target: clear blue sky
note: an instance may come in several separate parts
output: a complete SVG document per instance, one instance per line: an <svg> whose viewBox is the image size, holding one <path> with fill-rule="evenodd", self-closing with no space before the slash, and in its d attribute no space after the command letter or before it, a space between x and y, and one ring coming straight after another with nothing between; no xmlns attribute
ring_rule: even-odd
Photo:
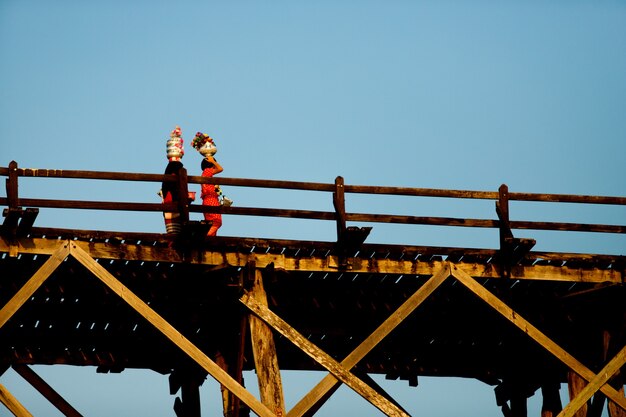
<svg viewBox="0 0 626 417"><path fill-rule="evenodd" d="M200 175L200 156L188 144L198 129L215 137L225 177L331 182L340 174L348 184L400 186L494 191L505 182L511 191L626 196L624 161L626 149L626 3L619 1L236 1L115 1L105 2L0 0L0 165L16 160L21 167L159 173L165 168L165 142L175 125L182 126L187 152L183 161L191 175ZM96 375L93 369L56 370L38 366L37 371L86 416L131 415L174 416L165 377L128 370L120 375ZM384 384L413 415L499 417L492 389L471 381L421 379L417 390L401 382ZM131 184L121 189L78 181L39 183L23 180L19 193L24 197L158 202L156 184ZM493 203L415 201L401 198L375 199L348 195L348 211L437 216L495 218ZM498 247L496 231L374 225L370 242L486 247ZM226 217L221 235L334 240L335 226L325 222ZM36 224L44 226L163 232L161 215L59 212L42 211ZM535 204L512 204L511 219L626 224L626 209L613 207L553 208ZM574 236L528 231L516 235L537 238L539 250L625 254L625 236L579 234ZM271 193L229 187L224 190L237 205L332 210L329 195ZM344 388L319 414L377 416L378 411ZM36 415L57 415L10 370L0 380ZM289 405L298 400L298 392L322 377L287 376L286 391ZM205 415L218 415L218 388L209 380L203 388ZM247 386L254 386L254 374L249 374Z"/></svg>

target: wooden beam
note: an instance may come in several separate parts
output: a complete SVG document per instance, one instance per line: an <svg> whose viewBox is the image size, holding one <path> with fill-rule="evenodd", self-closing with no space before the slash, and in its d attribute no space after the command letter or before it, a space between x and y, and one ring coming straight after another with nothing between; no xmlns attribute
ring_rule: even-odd
<svg viewBox="0 0 626 417"><path fill-rule="evenodd" d="M249 261L254 261L258 268L263 268L270 264L274 264L276 269L307 272L337 272L339 268L339 261L337 256L326 256L302 258L270 253L244 253L234 250L192 250L184 259L180 252L163 247L129 244L114 244L102 242L92 242L75 240L75 244L80 247L92 257L102 259L122 259L129 261L162 262L196 264L219 266L245 267ZM511 268L511 279L527 280L623 284L624 280L623 272L617 268L606 269L558 266L536 264L534 265L516 265ZM432 275L444 266L444 261L401 260L368 258L350 258L351 272L358 273L402 274L417 275ZM43 255L50 255L57 249L59 240L54 239L18 237L15 241L19 253ZM458 268L473 277L501 279L500 272L490 263L463 262L456 264ZM0 252L9 252L12 244L5 236L0 236ZM540 255L555 260L560 259L557 254L544 254Z"/></svg>
<svg viewBox="0 0 626 417"><path fill-rule="evenodd" d="M574 394L576 395L571 402L566 405L558 417L569 417L578 416L577 412L582 411L581 416L586 414L585 404L599 388L606 385L613 376L626 362L626 345L612 360L607 363L601 371L583 388Z"/></svg>
<svg viewBox="0 0 626 417"><path fill-rule="evenodd" d="M626 410L623 409L618 406L615 402L609 400L608 404L609 416L612 417L626 417ZM618 391L623 398L625 393L624 385L622 382L620 389Z"/></svg>
<svg viewBox="0 0 626 417"><path fill-rule="evenodd" d="M289 340L306 354L331 373L339 380L348 386L361 396L388 416L398 416L409 417L409 416L362 381L356 377L330 356L312 343L279 317L267 308L259 303L246 292L239 300L256 315Z"/></svg>
<svg viewBox="0 0 626 417"><path fill-rule="evenodd" d="M13 365L12 368L38 391L53 405L62 413L68 417L81 417L83 416L36 373L31 368L26 365Z"/></svg>
<svg viewBox="0 0 626 417"><path fill-rule="evenodd" d="M335 180L335 190L333 194L333 204L335 209L336 221L337 237L337 241L338 245L341 245L343 241L346 228L345 193L344 190L344 180L342 176L337 176Z"/></svg>
<svg viewBox="0 0 626 417"><path fill-rule="evenodd" d="M577 374L572 370L568 370L567 375L567 381L568 393L570 400L574 399L583 389L585 385L585 381L582 377ZM588 403L584 403L575 413L576 417L587 417ZM563 410L557 415L560 416L563 414Z"/></svg>
<svg viewBox="0 0 626 417"><path fill-rule="evenodd" d="M0 328L2 328L6 323L24 304L58 267L70 253L68 241L60 242L57 241L57 248L39 269L18 291L7 303L0 311Z"/></svg>
<svg viewBox="0 0 626 417"><path fill-rule="evenodd" d="M554 417L562 410L562 406L561 399L559 394L560 386L560 382L556 380L552 382L547 382L542 385L541 388L542 397L543 401L542 402L541 417Z"/></svg>
<svg viewBox="0 0 626 417"><path fill-rule="evenodd" d="M6 408L17 417L32 417L32 415L1 383L0 385L0 402L5 405Z"/></svg>
<svg viewBox="0 0 626 417"><path fill-rule="evenodd" d="M187 196L188 196L188 189L187 170L182 166L177 173L179 198L178 205L178 211L180 215L180 220L182 225L186 224L189 220L189 204Z"/></svg>
<svg viewBox="0 0 626 417"><path fill-rule="evenodd" d="M110 289L122 299L133 309L143 317L220 383L226 387L246 404L260 417L275 417L275 414L238 383L205 354L143 301L114 277L101 265L93 259L73 241L70 244L70 254L106 285Z"/></svg>
<svg viewBox="0 0 626 417"><path fill-rule="evenodd" d="M10 161L8 169L8 177L6 180L6 189L8 204L9 209L18 209L20 205L19 203L18 184L18 178L19 174L18 169L18 165L16 161Z"/></svg>
<svg viewBox="0 0 626 417"><path fill-rule="evenodd" d="M346 369L350 370L401 323L449 277L450 273L450 267L446 264L430 278L417 290L368 337L341 362L341 366ZM287 417L300 417L306 414L313 408L319 408L319 403L325 398L327 393L339 385L339 381L332 374L328 374L288 412Z"/></svg>
<svg viewBox="0 0 626 417"><path fill-rule="evenodd" d="M545 349L583 378L588 381L593 380L596 376L595 374L530 323L477 282L469 275L455 265L451 265L452 274L458 281L509 321L529 336ZM617 392L614 388L607 384L603 384L601 389L603 393L612 400L616 402L622 408L626 410L626 399Z"/></svg>
<svg viewBox="0 0 626 417"><path fill-rule="evenodd" d="M261 401L278 416L283 416L285 413L285 404L282 386L282 382L272 329L259 318L251 314L248 319L250 327L250 336ZM263 283L263 275L262 271L256 268L254 262L249 262L247 270L252 284L248 292L248 296L256 301L255 302L267 308L268 305L267 298ZM271 272L266 268L266 273Z"/></svg>
<svg viewBox="0 0 626 417"><path fill-rule="evenodd" d="M39 212L39 208L29 208L24 209L22 216L17 229L17 234L23 236L30 232L37 216Z"/></svg>

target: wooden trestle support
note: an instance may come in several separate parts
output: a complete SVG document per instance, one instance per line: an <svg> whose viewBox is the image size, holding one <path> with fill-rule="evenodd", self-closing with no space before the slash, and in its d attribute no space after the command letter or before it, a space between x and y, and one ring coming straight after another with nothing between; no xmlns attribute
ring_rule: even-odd
<svg viewBox="0 0 626 417"><path fill-rule="evenodd" d="M13 295L3 295L5 302L0 312L0 338L4 327L21 310L29 308L29 300L68 258L76 261L103 284L107 294L114 293L204 371L192 366L186 371L181 368L170 375L172 393L182 389L182 396L176 403L177 416L200 416L199 388L206 373L219 382L223 388L224 416L244 416L247 409L262 417L298 417L312 415L340 384L345 384L387 416L408 416L407 412L378 387L373 387L366 374L357 371L359 363L446 283L452 283L467 290L565 366L568 370L571 401L563 408L558 393L560 381L547 379L541 386L544 400L542 417L600 415L596 409L608 398L612 417L626 417L626 401L620 375L626 361L623 319L617 333L607 334L603 367L593 370L579 361L563 347L480 282L486 279L533 280L537 282L582 282L621 287L624 281L623 271L612 269L578 269L574 267L545 265L538 263L515 266L507 270L507 279L493 265L433 259L424 262L412 259L361 259L330 255L318 256L291 256L279 253L244 253L233 250L192 249L186 250L74 239L61 240L29 237L0 238L0 251L8 258L29 255L47 258ZM290 325L289 319L271 310L265 285L277 271L336 271L348 267L352 273L411 275L420 279L420 285L390 312L388 317L342 359L336 359ZM237 352L204 352L194 342L143 299L106 268L106 261L148 261L201 266L212 271L226 267L239 269L240 277L238 301L250 313L241 315L232 333ZM275 336L288 341L315 362L316 367L327 370L328 374L290 410L285 408ZM495 391L505 416L525 416L528 394L512 380ZM12 366L67 416L80 415L26 365L17 361L4 366ZM242 385L243 353L246 344L244 326L248 327L259 386L259 400ZM0 384L0 401L17 417L31 414Z"/></svg>
<svg viewBox="0 0 626 417"><path fill-rule="evenodd" d="M334 212L236 207L221 208L192 206L185 201L164 204L50 200L19 198L19 176L176 182L180 195L187 195L189 184L215 183L215 178L188 177L184 168L175 176L146 174L20 169L14 160L0 174L7 176L7 196L0 201L6 207L0 233L0 376L10 367L67 416L82 415L28 366L39 364L97 366L97 372L119 372L127 368L149 369L169 375L170 395L178 394L173 406L178 417L200 417L200 387L208 374L222 386L223 414L227 417L256 416L299 417L313 415L343 383L387 416L408 416L408 412L368 376L373 373L403 379L416 387L418 375L474 378L495 386L495 398L505 417L526 417L526 399L539 388L543 396L542 416L600 417L607 400L610 417L625 417L624 376L626 357L626 311L625 262L621 256L530 252L536 241L514 237L511 229L527 229L611 233L626 233L626 226L509 221L509 200L626 205L626 198L512 193L503 184L497 193L468 191L349 186L338 176L334 184L322 184L221 178L222 184L332 192ZM178 211L183 225L182 237L175 242L161 234L69 230L32 227L40 207L155 212ZM336 221L337 242L318 242L222 237L204 240L207 225L189 221L189 213L216 212L228 214L289 217ZM345 192L495 200L498 220L466 219L346 213ZM347 221L499 228L500 250L363 244L371 228L347 227ZM327 370L327 375L288 411L284 399L280 370ZM30 416L26 408L0 383L0 401L16 416ZM260 400L244 387L243 371L256 370ZM568 383L570 402L563 408L559 391L561 383ZM83 322L92 323L85 332Z"/></svg>

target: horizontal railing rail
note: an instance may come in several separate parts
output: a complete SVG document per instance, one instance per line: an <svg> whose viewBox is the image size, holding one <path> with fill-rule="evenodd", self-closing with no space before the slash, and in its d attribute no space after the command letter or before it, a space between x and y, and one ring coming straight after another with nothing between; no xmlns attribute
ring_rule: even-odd
<svg viewBox="0 0 626 417"><path fill-rule="evenodd" d="M509 193L505 185L498 191L451 190L422 188L350 185L338 180L334 184L306 182L218 177L186 176L186 170L180 175L72 170L19 168L14 161L7 167L0 167L0 176L7 177L7 197L0 197L0 206L6 207L5 211L19 207L69 209L106 210L148 212L180 212L187 221L189 213L217 213L236 215L337 221L340 228L345 228L345 222L387 223L460 227L566 231L626 234L626 225L597 224L508 220L508 201L516 201L616 205L626 206L626 197L557 194ZM334 211L324 211L293 209L249 207L214 207L182 203L148 203L43 199L18 197L18 177L54 178L115 181L164 182L178 182L185 194L189 184L216 184L228 186L328 192L333 194ZM345 213L344 193L485 200L496 201L498 219L458 218L365 213Z"/></svg>

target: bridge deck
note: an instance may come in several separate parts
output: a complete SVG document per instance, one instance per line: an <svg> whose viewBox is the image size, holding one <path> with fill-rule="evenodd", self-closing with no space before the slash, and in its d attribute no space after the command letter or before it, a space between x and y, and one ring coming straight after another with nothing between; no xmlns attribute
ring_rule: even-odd
<svg viewBox="0 0 626 417"><path fill-rule="evenodd" d="M472 275L486 288L590 368L596 368L605 361L603 337L606 332L623 335L626 312L622 258L615 256L597 256L530 252L519 265L512 269L510 278L501 278L497 250L366 245L347 257L347 265L340 267L334 243L249 239L217 238L198 246L171 249L163 235L82 232L34 228L31 234L16 241L2 238L0 304L5 305L21 285L31 277L65 239L71 239L85 249L102 266L207 354L238 351L240 323L247 309L238 301L246 286L245 266L250 262L273 273L265 281L270 309L321 349L340 361L448 261ZM3 328L1 358L4 364L64 364L97 366L103 372L134 368L150 368L167 374L186 360L183 354L137 314L75 260L68 258ZM419 375L474 377L495 384L513 374L538 384L549 368L560 381L565 381L567 367L455 280L448 280L359 364L360 370L415 382ZM284 337L277 338L277 350L281 369L321 369L318 365ZM246 369L254 367L248 347L242 354ZM19 246L18 258L9 256L11 244Z"/></svg>

